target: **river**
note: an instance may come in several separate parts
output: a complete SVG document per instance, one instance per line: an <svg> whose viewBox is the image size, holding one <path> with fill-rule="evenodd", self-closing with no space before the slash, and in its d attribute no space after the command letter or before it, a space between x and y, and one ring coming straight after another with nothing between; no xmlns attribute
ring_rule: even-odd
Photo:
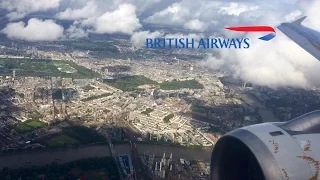
<svg viewBox="0 0 320 180"><path fill-rule="evenodd" d="M179 160L180 158L188 160L198 160L206 162L209 162L211 157L212 149L197 149L183 148L167 146L151 145L141 144L137 146L139 154L144 153L145 153L152 157L153 153L155 154L155 157L162 157L165 151L167 157L168 159L171 153L174 160Z"/></svg>
<svg viewBox="0 0 320 180"><path fill-rule="evenodd" d="M23 152L2 156L0 156L0 169L7 167L14 169L22 167L25 168L35 166L41 166L53 163L51 162L56 162L59 164L70 162L85 158L96 157L100 157L111 156L109 146L105 145L95 146L91 146L76 148L61 149L51 150L47 151ZM137 147L139 153L149 153L149 155L155 154L155 157L162 157L163 153L166 152L166 157L169 158L171 152L173 155L173 159L177 160L181 158L187 159L189 160L196 159L208 162L210 162L211 150L192 149L181 148L168 146L156 145L142 144L138 144ZM126 144L113 145L117 155L126 154L130 154L130 146ZM25 163L29 161L29 163Z"/></svg>
<svg viewBox="0 0 320 180"><path fill-rule="evenodd" d="M230 78L224 78L224 79L220 81L226 86L230 88L240 95L245 103L250 104L248 105L259 107L259 113L262 118L263 122L280 122L280 120L273 114L272 110L267 108L252 95L244 90L242 90L240 86L238 81L234 79Z"/></svg>

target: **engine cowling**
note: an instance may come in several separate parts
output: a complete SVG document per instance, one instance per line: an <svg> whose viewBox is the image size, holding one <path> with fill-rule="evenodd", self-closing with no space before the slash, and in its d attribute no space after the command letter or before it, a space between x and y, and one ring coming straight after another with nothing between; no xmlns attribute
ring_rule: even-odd
<svg viewBox="0 0 320 180"><path fill-rule="evenodd" d="M319 171L320 167L320 111L315 111L294 119L285 123L264 123L245 127L229 132L220 138L213 149L211 161L211 180L276 180L280 179L287 180L313 180L320 179Z"/></svg>

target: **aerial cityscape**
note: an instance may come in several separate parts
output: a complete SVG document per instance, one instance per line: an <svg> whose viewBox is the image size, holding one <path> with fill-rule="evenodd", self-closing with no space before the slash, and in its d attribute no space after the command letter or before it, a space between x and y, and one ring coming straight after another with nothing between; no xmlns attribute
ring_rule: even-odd
<svg viewBox="0 0 320 180"><path fill-rule="evenodd" d="M195 5L191 0L155 2L146 0L138 1L110 1L108 7L100 0L80 1L76 3L71 0L53 0L51 4L44 0L34 1L21 0L26 6L20 6L18 1L2 0L0 6L0 179L8 180L23 179L131 179L139 180L166 179L210 180L210 161L212 150L217 142L225 133L246 126L268 122L285 122L309 112L320 109L320 84L316 73L312 73L320 64L305 52L292 44L294 53L289 57L290 51L279 55L281 51L262 55L260 59L244 51L223 49L146 48L146 38L168 37L193 38L198 41L200 37L222 37L229 36L219 29L229 24L207 21L204 6L225 18L246 17L246 13L255 13L264 3L219 2ZM292 7L290 12L284 11L280 14L275 14L272 20L281 17L277 22L294 19L301 14L296 4L282 3ZM306 64L287 59L305 57ZM273 60L266 65L265 58L279 58L279 63ZM281 47L280 41L276 39L273 45L265 45ZM281 4L273 9L264 8L270 12L280 9ZM256 52L260 50L257 46L247 50ZM227 23L241 24L241 22L231 20ZM270 19L266 18L264 23L270 23ZM255 20L243 22L254 24ZM211 24L217 25L210 29ZM313 0L313 4L319 3Z"/></svg>

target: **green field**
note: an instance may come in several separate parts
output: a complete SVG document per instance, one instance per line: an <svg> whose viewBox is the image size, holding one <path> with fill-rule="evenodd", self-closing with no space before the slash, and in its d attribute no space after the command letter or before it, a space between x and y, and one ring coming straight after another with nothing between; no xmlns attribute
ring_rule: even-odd
<svg viewBox="0 0 320 180"><path fill-rule="evenodd" d="M55 63L54 63L56 67L57 65L58 70L65 73L76 73L77 71L76 69L72 67L68 64L60 63Z"/></svg>
<svg viewBox="0 0 320 180"><path fill-rule="evenodd" d="M93 143L106 142L106 141L105 137L93 129L81 126L75 126L71 127L65 128L63 130L64 134L77 140L79 143L84 144L89 144Z"/></svg>
<svg viewBox="0 0 320 180"><path fill-rule="evenodd" d="M158 83L150 79L143 76L138 76L138 75L136 76L130 76L117 79L109 80L105 79L104 82L105 83L118 89L120 89L124 91L130 91L139 90L138 86L144 85L147 84L156 84Z"/></svg>
<svg viewBox="0 0 320 180"><path fill-rule="evenodd" d="M110 80L105 79L104 82L105 83L118 89L120 89L124 91L132 91L139 90L138 86L149 84L152 85L159 85L160 89L167 90L176 90L185 88L194 89L202 89L204 88L202 84L195 80L178 81L176 80L169 82L158 83L150 79L143 76L137 76L139 75L135 76L130 76L122 78L114 79Z"/></svg>
<svg viewBox="0 0 320 180"><path fill-rule="evenodd" d="M111 95L113 94L111 93L104 93L104 94L93 96L80 100L84 102L85 102L97 99L110 96Z"/></svg>
<svg viewBox="0 0 320 180"><path fill-rule="evenodd" d="M65 145L71 145L77 142L77 140L66 135L61 135L57 136L45 142L51 147L59 147Z"/></svg>
<svg viewBox="0 0 320 180"><path fill-rule="evenodd" d="M101 42L95 42L87 40L79 40L77 41L63 41L62 44L66 46L70 47L74 49L80 50L93 51L105 51L115 53L119 53L119 51L117 47L109 43Z"/></svg>
<svg viewBox="0 0 320 180"><path fill-rule="evenodd" d="M12 70L15 69L16 71L16 76L29 76L33 77L42 76L65 77L82 79L100 77L100 74L93 71L82 66L80 66L75 63L71 61L57 60L35 59L24 59L4 58L0 58L0 75L12 75Z"/></svg>
<svg viewBox="0 0 320 180"><path fill-rule="evenodd" d="M203 85L198 82L199 81L193 80L179 81L173 80L175 81L168 82L164 82L160 84L160 88L164 90L176 90L185 88L194 89L202 89L204 88Z"/></svg>
<svg viewBox="0 0 320 180"><path fill-rule="evenodd" d="M206 108L202 106L194 105L192 105L191 108L192 111L195 112L202 113L206 113Z"/></svg>
<svg viewBox="0 0 320 180"><path fill-rule="evenodd" d="M19 132L25 132L32 131L34 128L26 124L22 123L18 125L15 127L15 131L16 130Z"/></svg>
<svg viewBox="0 0 320 180"><path fill-rule="evenodd" d="M27 132L32 131L36 129L46 127L46 123L36 120L27 120L27 121L20 123L14 127L15 130L19 132Z"/></svg>
<svg viewBox="0 0 320 180"><path fill-rule="evenodd" d="M62 134L63 132L63 134L48 138L39 140L39 143L46 145L50 148L62 147L67 146L74 146L91 144L96 143L106 143L107 141L105 137L97 132L95 129L77 125L76 126L75 124L70 127L63 128Z"/></svg>

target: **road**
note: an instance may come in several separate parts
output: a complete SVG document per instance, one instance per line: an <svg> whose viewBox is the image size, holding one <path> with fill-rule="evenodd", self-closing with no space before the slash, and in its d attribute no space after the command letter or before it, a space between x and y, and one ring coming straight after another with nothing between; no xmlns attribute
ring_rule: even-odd
<svg viewBox="0 0 320 180"><path fill-rule="evenodd" d="M124 179L121 172L121 168L119 167L119 163L115 152L114 147L110 139L108 137L109 148L112 156L117 166L117 169L120 176L120 179L122 180Z"/></svg>
<svg viewBox="0 0 320 180"><path fill-rule="evenodd" d="M148 169L143 163L139 155L136 144L137 140L136 138L137 136L136 132L135 132L130 128L124 128L124 130L126 133L130 141L130 145L132 157L132 162L135 169L135 176L137 180L151 180L153 179L151 174L150 174Z"/></svg>
<svg viewBox="0 0 320 180"><path fill-rule="evenodd" d="M109 150L109 145L98 145L94 146L90 146L74 148L64 148L51 150L41 151L21 152L8 155L0 155L0 169L6 167L14 169L19 169L20 167L24 168L28 168L34 166L43 166L55 162L59 164L62 164L86 158L99 157L106 157L111 156L111 152ZM29 161L31 163L25 163Z"/></svg>

